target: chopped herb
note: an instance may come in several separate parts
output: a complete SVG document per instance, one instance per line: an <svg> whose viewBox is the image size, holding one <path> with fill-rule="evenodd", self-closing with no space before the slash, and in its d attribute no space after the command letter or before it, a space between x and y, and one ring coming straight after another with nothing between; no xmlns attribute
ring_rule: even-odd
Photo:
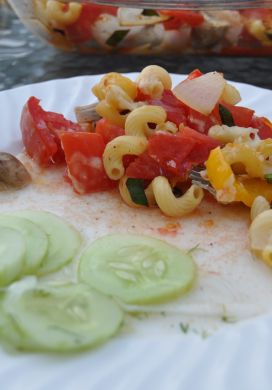
<svg viewBox="0 0 272 390"><path fill-rule="evenodd" d="M128 178L130 179L127 179L126 185L130 194L132 201L137 204L145 206L148 206L148 201L146 195L144 191L144 180L142 179Z"/></svg>
<svg viewBox="0 0 272 390"><path fill-rule="evenodd" d="M237 322L237 318L236 320L235 317L231 316L228 315L227 312L225 305L223 305L223 313L221 317L221 321L228 323L232 323Z"/></svg>
<svg viewBox="0 0 272 390"><path fill-rule="evenodd" d="M189 249L186 253L186 254L190 254L199 249L200 243L197 244L193 247Z"/></svg>
<svg viewBox="0 0 272 390"><path fill-rule="evenodd" d="M161 316L165 317L166 316L166 312L165 311L161 311L163 312L160 312Z"/></svg>
<svg viewBox="0 0 272 390"><path fill-rule="evenodd" d="M272 174L268 174L264 175L264 177L267 182L272 184Z"/></svg>
<svg viewBox="0 0 272 390"><path fill-rule="evenodd" d="M233 317L226 315L228 314L223 314L221 318L222 322L229 323L234 323L238 321Z"/></svg>
<svg viewBox="0 0 272 390"><path fill-rule="evenodd" d="M122 41L129 32L131 30L117 30L107 39L106 44L110 46L115 47Z"/></svg>
<svg viewBox="0 0 272 390"><path fill-rule="evenodd" d="M231 126L229 127L235 126L235 123L231 112L224 106L220 104L219 105L219 112L222 123L224 125Z"/></svg>
<svg viewBox="0 0 272 390"><path fill-rule="evenodd" d="M134 312L128 313L135 318L137 318L139 320L143 320L147 318L149 318L149 313L145 312L143 312L137 311L139 312Z"/></svg>
<svg viewBox="0 0 272 390"><path fill-rule="evenodd" d="M181 322L179 325L180 328L183 333L187 334L190 326L188 323L185 324Z"/></svg>
<svg viewBox="0 0 272 390"><path fill-rule="evenodd" d="M158 12L154 10L150 9L145 9L142 11L142 15L147 16L159 16Z"/></svg>
<svg viewBox="0 0 272 390"><path fill-rule="evenodd" d="M208 338L210 335L211 334L206 331L204 329L201 334L201 337L204 339Z"/></svg>

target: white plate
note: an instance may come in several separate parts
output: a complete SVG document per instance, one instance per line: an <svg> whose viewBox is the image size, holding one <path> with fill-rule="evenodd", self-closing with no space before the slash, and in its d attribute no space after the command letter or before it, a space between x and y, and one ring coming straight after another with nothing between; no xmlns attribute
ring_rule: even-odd
<svg viewBox="0 0 272 390"><path fill-rule="evenodd" d="M246 230L249 222L247 210L235 207L216 207L208 202L200 210L199 214L181 220L177 235L168 235L163 238L182 247L189 248L199 243L201 248L195 255L199 268L199 279L192 293L180 300L160 307L157 314L148 318L126 318L126 325L121 334L96 350L70 356L63 356L28 354L10 355L0 350L0 388L4 390L61 389L122 390L163 389L240 390L271 389L272 377L271 365L272 325L271 307L272 291L272 273L264 265L252 259L247 248ZM34 208L42 207L62 215L74 223L89 240L111 231L134 231L161 237L160 230L169 220L156 210L135 211L122 204L118 197L110 194L97 194L82 198L74 195L68 185L61 187L58 173L56 177L51 174L43 179L36 176L33 190L27 189L15 194L0 194L0 212L30 206ZM1 122L0 149L18 154L22 149L19 126L20 115L24 103L32 95L40 98L45 109L62 113L70 119L74 119L73 106L91 103L93 99L90 90L101 76L87 76L30 85L7 91L0 92ZM239 89L243 98L242 105L256 109L257 115L271 117L272 91L243 84L234 83ZM234 324L224 323L225 315L241 320ZM212 212L215 227L209 230L207 219ZM73 270L69 268L57 277L69 278ZM180 330L179 323L190 324L187 334ZM177 83L183 76L173 75L173 84ZM134 78L135 73L128 76ZM205 338L207 332L211 335Z"/></svg>

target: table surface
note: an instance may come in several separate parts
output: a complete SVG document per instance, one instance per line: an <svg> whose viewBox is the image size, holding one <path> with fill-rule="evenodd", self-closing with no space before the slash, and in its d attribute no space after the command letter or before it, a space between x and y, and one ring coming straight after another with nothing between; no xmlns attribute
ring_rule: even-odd
<svg viewBox="0 0 272 390"><path fill-rule="evenodd" d="M80 55L76 53L67 53L58 51L40 40L27 30L8 7L1 5L0 10L0 91L18 86L58 78L65 78L80 75L100 74L112 71L124 72L139 71L148 64L157 64L166 68L169 72L186 74L195 68L199 68L204 72L215 70L224 72L226 78L230 80L248 83L266 88L272 89L272 57L227 57L205 56L154 56L90 55Z"/></svg>

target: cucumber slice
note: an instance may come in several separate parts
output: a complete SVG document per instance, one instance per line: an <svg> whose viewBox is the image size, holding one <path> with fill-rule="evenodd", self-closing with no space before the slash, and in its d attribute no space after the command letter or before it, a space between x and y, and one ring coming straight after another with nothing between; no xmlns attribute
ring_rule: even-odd
<svg viewBox="0 0 272 390"><path fill-rule="evenodd" d="M42 262L41 266L37 271L37 275L44 275L56 271L72 260L77 252L81 244L81 238L79 232L76 230L65 221L59 217L49 212L28 210L24 210L15 213L14 215L25 218L36 224L47 234L48 240L48 251Z"/></svg>
<svg viewBox="0 0 272 390"><path fill-rule="evenodd" d="M0 226L12 228L21 233L25 241L26 246L25 259L25 266L23 270L23 274L28 274L35 273L37 269L40 265L47 251L48 241L46 234L35 224L26 219L17 217L12 215L8 215L0 215Z"/></svg>
<svg viewBox="0 0 272 390"><path fill-rule="evenodd" d="M124 234L120 235L116 234L103 237L97 240L88 247L81 257L78 272L79 280L86 283L107 294L115 296L127 303L135 303L142 304L158 302L173 298L189 290L192 285L196 273L194 263L191 256L168 244L158 239L142 236Z"/></svg>
<svg viewBox="0 0 272 390"><path fill-rule="evenodd" d="M21 287L25 282L24 280L9 287L0 306L1 317L0 324L0 336L3 342L7 342L17 349L33 351L70 352L85 349L99 344L114 335L118 330L123 320L123 313L119 306L110 298L92 289L84 284L71 284L59 285L39 284Z"/></svg>
<svg viewBox="0 0 272 390"><path fill-rule="evenodd" d="M26 246L25 241L21 233L17 230L6 227L0 227L0 285L1 287L5 286L9 284L21 275L23 268L25 265L24 259L26 250Z"/></svg>

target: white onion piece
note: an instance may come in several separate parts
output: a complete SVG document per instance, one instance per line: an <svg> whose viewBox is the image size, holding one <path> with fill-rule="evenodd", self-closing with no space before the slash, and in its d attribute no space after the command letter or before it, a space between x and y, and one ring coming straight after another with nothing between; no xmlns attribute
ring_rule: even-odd
<svg viewBox="0 0 272 390"><path fill-rule="evenodd" d="M143 10L144 9L124 8L119 8L117 13L117 17L121 26L131 27L136 26L140 26L151 25L163 22L169 19L170 17L166 15L157 15L147 16L142 14Z"/></svg>
<svg viewBox="0 0 272 390"><path fill-rule="evenodd" d="M228 83L226 83L223 92L220 99L227 103L233 105L237 104L241 101L241 97L239 92L235 87Z"/></svg>
<svg viewBox="0 0 272 390"><path fill-rule="evenodd" d="M212 111L219 100L222 94L226 84L226 82L221 74L217 72L210 72L197 78L190 80L186 80L182 82L175 87L173 91L174 95L181 101L190 107L201 113L205 115L209 115Z"/></svg>

